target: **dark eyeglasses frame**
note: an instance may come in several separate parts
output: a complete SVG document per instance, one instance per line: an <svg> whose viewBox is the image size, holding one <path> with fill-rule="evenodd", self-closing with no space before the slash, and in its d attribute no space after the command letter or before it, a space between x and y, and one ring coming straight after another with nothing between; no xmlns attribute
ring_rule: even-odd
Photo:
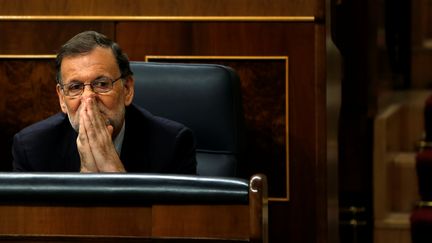
<svg viewBox="0 0 432 243"><path fill-rule="evenodd" d="M81 95L84 92L85 86L89 85L90 86L92 91L99 94L100 93L106 93L112 90L115 82L122 79L123 78L122 74L121 76L113 80L113 79L106 77L102 77L92 81L93 82L88 83L76 82L72 82L68 84L59 84L65 96L73 97ZM103 90L101 90L97 87L95 88L96 84L102 80L100 79L107 79L109 82L110 86ZM70 96L69 89L69 88L72 84L77 85L82 85L79 92Z"/></svg>

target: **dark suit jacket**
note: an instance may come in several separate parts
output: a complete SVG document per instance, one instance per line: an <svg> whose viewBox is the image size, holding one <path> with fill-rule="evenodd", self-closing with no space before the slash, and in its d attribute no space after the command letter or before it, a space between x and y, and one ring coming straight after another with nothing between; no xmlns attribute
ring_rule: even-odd
<svg viewBox="0 0 432 243"><path fill-rule="evenodd" d="M126 122L125 131L121 154L121 160L128 172L167 173L190 174L196 174L195 141L191 130L176 122L153 115L147 111L132 104L126 108ZM76 143L77 134L71 126L67 115L59 113L44 120L27 127L15 135L12 150L14 171L61 172L80 172L80 160Z"/></svg>

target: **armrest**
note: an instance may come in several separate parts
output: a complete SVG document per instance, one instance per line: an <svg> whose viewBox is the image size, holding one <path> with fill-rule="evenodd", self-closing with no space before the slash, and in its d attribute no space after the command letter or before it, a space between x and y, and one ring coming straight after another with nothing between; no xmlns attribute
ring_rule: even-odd
<svg viewBox="0 0 432 243"><path fill-rule="evenodd" d="M253 175L249 181L234 178L151 174L90 174L68 173L0 173L0 240L23 242L33 241L68 242L96 241L115 242L133 238L139 240L175 240L183 239L185 243L195 239L203 239L213 242L220 240L231 242L268 242L267 188L266 177L262 175Z"/></svg>
<svg viewBox="0 0 432 243"><path fill-rule="evenodd" d="M222 203L237 204L249 204L249 185L247 180L230 178L177 175L145 174L110 174L48 173L0 173L0 204L10 203L21 204L69 203L88 204L120 204L124 205L131 204L147 205L154 204L218 204Z"/></svg>

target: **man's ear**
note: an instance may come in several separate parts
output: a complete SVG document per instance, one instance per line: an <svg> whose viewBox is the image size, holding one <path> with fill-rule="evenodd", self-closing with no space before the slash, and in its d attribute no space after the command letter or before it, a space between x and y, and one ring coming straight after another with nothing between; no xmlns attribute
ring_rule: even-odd
<svg viewBox="0 0 432 243"><path fill-rule="evenodd" d="M125 106L129 106L132 102L134 95L134 80L133 76L130 76L124 80L124 100Z"/></svg>
<svg viewBox="0 0 432 243"><path fill-rule="evenodd" d="M67 112L67 110L66 105L64 100L64 96L62 92L61 88L59 84L57 84L56 89L59 100L59 102L62 112L66 114Z"/></svg>

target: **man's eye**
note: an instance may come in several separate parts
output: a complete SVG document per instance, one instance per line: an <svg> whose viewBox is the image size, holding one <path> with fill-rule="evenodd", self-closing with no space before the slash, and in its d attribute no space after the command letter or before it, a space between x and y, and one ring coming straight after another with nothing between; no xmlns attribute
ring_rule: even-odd
<svg viewBox="0 0 432 243"><path fill-rule="evenodd" d="M96 80L98 81L94 81L92 84L93 87L98 88L109 88L110 84L110 82L106 80Z"/></svg>
<svg viewBox="0 0 432 243"><path fill-rule="evenodd" d="M81 83L71 83L67 86L69 90L81 90L83 86L83 84Z"/></svg>

